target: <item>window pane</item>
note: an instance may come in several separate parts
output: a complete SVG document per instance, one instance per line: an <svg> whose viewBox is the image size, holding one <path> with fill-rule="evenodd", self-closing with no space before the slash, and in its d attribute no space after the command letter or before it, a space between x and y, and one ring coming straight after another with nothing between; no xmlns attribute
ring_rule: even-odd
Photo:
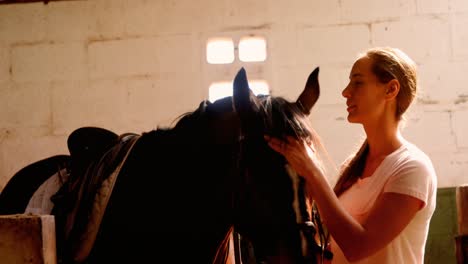
<svg viewBox="0 0 468 264"><path fill-rule="evenodd" d="M228 38L217 38L213 39L210 39L207 44L207 51L206 49L207 59L208 63L213 64L223 64L232 63L234 60L234 44L232 39Z"/></svg>
<svg viewBox="0 0 468 264"><path fill-rule="evenodd" d="M266 60L266 40L261 37L242 37L239 43L239 59L244 62L257 62Z"/></svg>
<svg viewBox="0 0 468 264"><path fill-rule="evenodd" d="M209 90L209 101L213 102L217 100L225 97L232 96L233 88L232 82L215 82L210 85ZM249 85L252 91L255 95L268 95L269 93L269 86L267 82L263 80L253 80L249 82Z"/></svg>
<svg viewBox="0 0 468 264"><path fill-rule="evenodd" d="M254 80L249 82L249 85L251 89L255 95L268 95L269 93L269 86L267 82L263 80Z"/></svg>
<svg viewBox="0 0 468 264"><path fill-rule="evenodd" d="M209 101L213 102L217 100L228 96L232 96L232 83L230 82L215 82L210 85L209 90Z"/></svg>

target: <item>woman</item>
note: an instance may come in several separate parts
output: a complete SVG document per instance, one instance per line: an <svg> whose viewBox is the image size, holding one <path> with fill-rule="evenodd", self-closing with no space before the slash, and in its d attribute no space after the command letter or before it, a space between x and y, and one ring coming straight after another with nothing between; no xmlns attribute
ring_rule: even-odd
<svg viewBox="0 0 468 264"><path fill-rule="evenodd" d="M437 180L433 166L429 158L415 146L403 138L399 128L403 115L415 97L416 91L416 64L405 54L396 48L372 48L358 58L351 70L349 83L342 93L346 99L349 123L362 123L367 138L357 153L350 158L343 165L340 177L334 189L329 186L325 172L321 169L313 148L306 143L289 138L286 143L274 138L266 138L273 149L284 155L291 167L300 175L306 179L309 193L318 206L322 218L332 237L331 249L334 254L333 263L423 263L425 245L428 233L429 223L435 208Z"/></svg>

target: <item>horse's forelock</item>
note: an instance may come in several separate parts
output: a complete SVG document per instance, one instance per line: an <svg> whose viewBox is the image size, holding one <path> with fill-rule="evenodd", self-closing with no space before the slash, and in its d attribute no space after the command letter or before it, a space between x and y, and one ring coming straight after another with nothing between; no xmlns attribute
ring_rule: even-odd
<svg viewBox="0 0 468 264"><path fill-rule="evenodd" d="M297 139L308 140L312 139L313 132L307 118L295 103L291 103L282 97L269 97L264 100L264 113L265 133L284 140L286 136L291 136Z"/></svg>

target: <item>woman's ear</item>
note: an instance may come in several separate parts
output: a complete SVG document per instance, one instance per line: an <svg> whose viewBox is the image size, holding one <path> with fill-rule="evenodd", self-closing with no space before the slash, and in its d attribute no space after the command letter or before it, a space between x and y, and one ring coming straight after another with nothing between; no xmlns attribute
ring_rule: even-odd
<svg viewBox="0 0 468 264"><path fill-rule="evenodd" d="M394 79L390 81L389 81L386 86L386 92L385 96L387 99L391 99L396 98L398 94L400 89L400 85L398 80Z"/></svg>

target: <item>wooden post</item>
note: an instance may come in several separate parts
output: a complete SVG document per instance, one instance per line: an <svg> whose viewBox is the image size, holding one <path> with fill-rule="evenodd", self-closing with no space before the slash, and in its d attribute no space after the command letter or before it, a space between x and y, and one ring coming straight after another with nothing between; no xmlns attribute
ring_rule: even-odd
<svg viewBox="0 0 468 264"><path fill-rule="evenodd" d="M468 185L461 185L456 188L456 196L458 228L458 234L455 238L456 244L456 248L457 264L463 264L468 263Z"/></svg>
<svg viewBox="0 0 468 264"><path fill-rule="evenodd" d="M468 260L468 235L460 235L455 237L456 245L456 252L457 264L466 264Z"/></svg>
<svg viewBox="0 0 468 264"><path fill-rule="evenodd" d="M54 216L50 215L15 214L17 215L0 215L0 263L31 264L57 264L56 251L55 222Z"/></svg>
<svg viewBox="0 0 468 264"><path fill-rule="evenodd" d="M458 234L461 235L468 235L468 185L461 185L456 188L456 201L457 205L458 225Z"/></svg>

